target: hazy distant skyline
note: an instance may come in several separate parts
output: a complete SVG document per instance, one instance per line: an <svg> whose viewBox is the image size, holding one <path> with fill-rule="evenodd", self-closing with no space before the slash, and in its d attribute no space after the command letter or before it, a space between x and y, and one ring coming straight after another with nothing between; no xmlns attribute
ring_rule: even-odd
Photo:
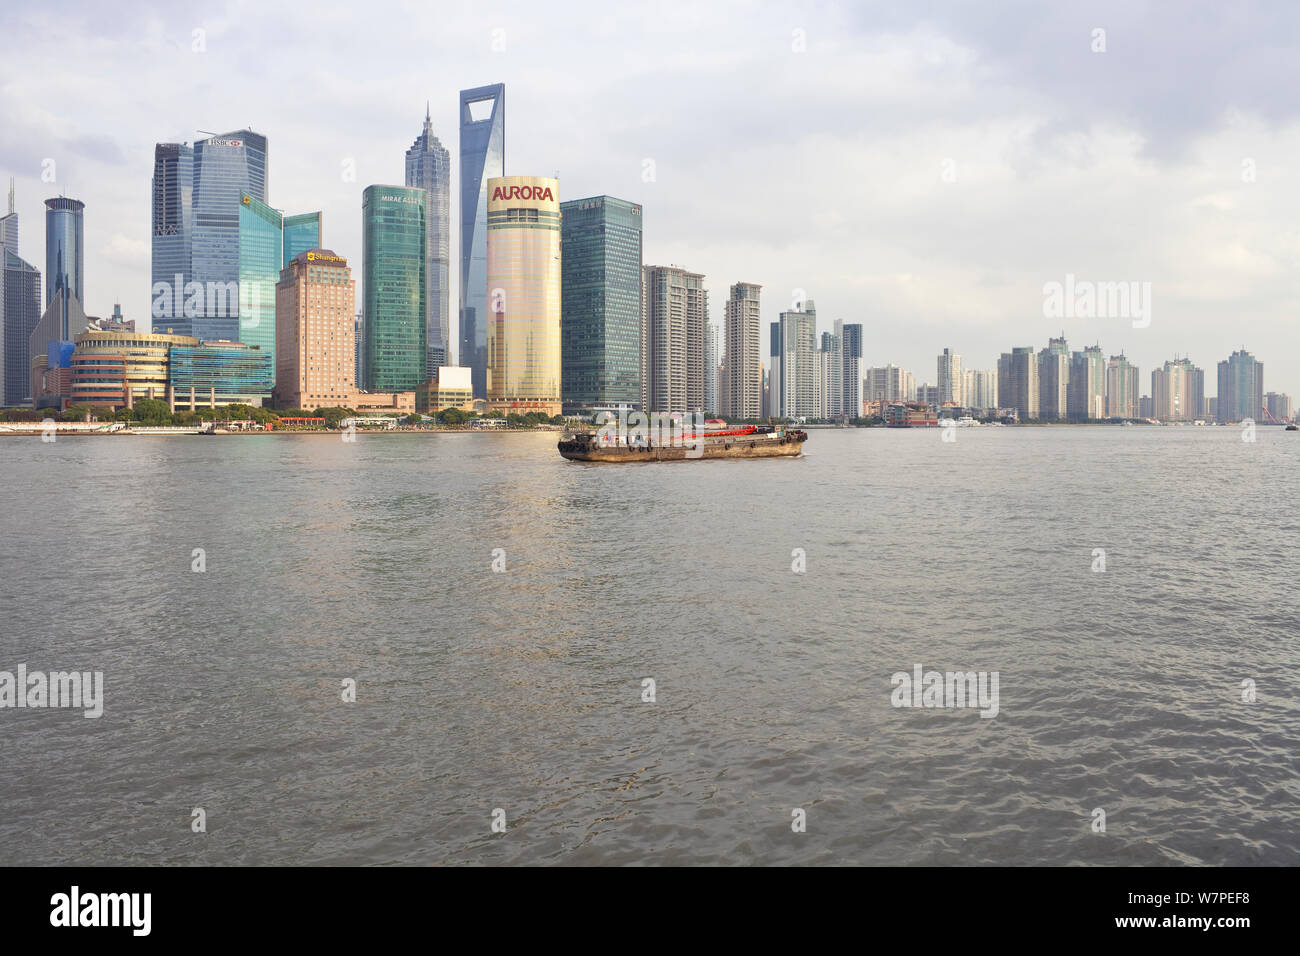
<svg viewBox="0 0 1300 956"><path fill-rule="evenodd" d="M1152 369L1180 354L1206 370L1207 392L1216 392L1216 363L1243 346L1265 364L1265 388L1300 398L1300 324L1296 322L1300 205L1293 168L1300 153L1300 104L1291 81L1300 11L1262 6L1085 4L1044 9L1028 4L757 4L656 6L636 13L584 2L550 9L503 3L482 14L403 3L267 8L251 3L178 2L161 9L128 1L110 6L60 2L0 12L0 176L16 176L23 257L45 271L43 200L60 193L85 201L87 312L105 316L119 300L128 319L149 320L150 188L154 145L248 126L269 138L268 202L281 210L323 210L323 243L361 268L361 190L404 181L404 155L431 105L434 131L453 155L453 196L458 195L458 91L499 81L507 84L506 174L559 176L562 200L607 193L645 206L645 263L682 265L707 274L713 322L721 326L728 286L740 280L761 284L764 325L803 294L816 300L821 330L837 319L864 324L863 367L897 363L934 385L936 356L945 346L962 355L964 368L995 368L999 353L1065 333L1073 350L1098 341L1108 356L1123 351L1140 367L1145 395ZM1151 325L1135 329L1127 319L1047 319L1042 287L1069 274L1083 280L1151 283ZM1105 52L1094 52L1096 29L1105 29ZM55 182L40 178L54 159Z"/></svg>

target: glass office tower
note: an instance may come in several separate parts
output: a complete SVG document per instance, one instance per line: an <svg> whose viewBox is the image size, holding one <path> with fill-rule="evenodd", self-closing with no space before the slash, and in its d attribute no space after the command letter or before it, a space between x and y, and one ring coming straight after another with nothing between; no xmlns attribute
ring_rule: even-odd
<svg viewBox="0 0 1300 956"><path fill-rule="evenodd" d="M275 290L282 264L283 242L282 220L279 212L245 193L241 198L238 227L239 295L238 334L229 338L255 347L271 355L275 355Z"/></svg>
<svg viewBox="0 0 1300 956"><path fill-rule="evenodd" d="M84 304L84 274L83 221L84 203L74 199L58 197L46 200L46 278L45 303L47 307L57 291L64 291Z"/></svg>
<svg viewBox="0 0 1300 956"><path fill-rule="evenodd" d="M275 355L276 289L282 267L298 254L319 247L321 214L317 212L283 218L279 211L245 193L241 198L238 238L239 258L239 324L237 340Z"/></svg>
<svg viewBox="0 0 1300 956"><path fill-rule="evenodd" d="M398 186L372 185L363 191L363 388L373 392L413 391L425 378L427 335L426 225L425 190Z"/></svg>
<svg viewBox="0 0 1300 956"><path fill-rule="evenodd" d="M322 212L312 212L283 217L283 240L282 265L288 265L298 254L320 247L322 242Z"/></svg>
<svg viewBox="0 0 1300 956"><path fill-rule="evenodd" d="M460 330L460 365L471 367L474 397L485 397L486 391L488 298L486 252L487 206L487 180L504 176L504 83L460 91L460 209L461 225L459 326Z"/></svg>
<svg viewBox="0 0 1300 956"><path fill-rule="evenodd" d="M427 316L427 349L426 374L431 380L437 368L448 364L449 323L450 211L450 153L433 133L430 114L427 108L423 130L405 156L405 181L407 186L425 189L426 194Z"/></svg>
<svg viewBox="0 0 1300 956"><path fill-rule="evenodd" d="M238 292L240 261L239 237L242 199L246 195L262 203L266 202L267 138L246 129L195 142L193 149L191 270L190 280L200 285L202 295L193 299L186 295L184 314L166 322L176 333L190 335L205 340L238 340L240 326Z"/></svg>
<svg viewBox="0 0 1300 956"><path fill-rule="evenodd" d="M0 324L3 330L3 366L0 370L3 377L1 398L5 406L14 408L31 402L30 339L41 319L41 272L6 247L0 252L3 262L3 274L0 278Z"/></svg>
<svg viewBox="0 0 1300 956"><path fill-rule="evenodd" d="M186 320L183 314L183 296L185 287L191 280L191 254L193 187L193 146L176 143L160 143L155 145L155 163L152 184L152 265L151 276L153 295L156 304L152 310L152 325L161 331Z"/></svg>
<svg viewBox="0 0 1300 956"><path fill-rule="evenodd" d="M487 280L491 318L487 325L487 399L489 408L500 413L542 411L551 416L561 413L561 230L558 180L548 178L506 177L489 180L487 235Z"/></svg>
<svg viewBox="0 0 1300 956"><path fill-rule="evenodd" d="M642 206L607 195L561 203L562 249L562 308L561 312L562 396L565 406L574 408L626 404L632 407L641 401L641 338Z"/></svg>

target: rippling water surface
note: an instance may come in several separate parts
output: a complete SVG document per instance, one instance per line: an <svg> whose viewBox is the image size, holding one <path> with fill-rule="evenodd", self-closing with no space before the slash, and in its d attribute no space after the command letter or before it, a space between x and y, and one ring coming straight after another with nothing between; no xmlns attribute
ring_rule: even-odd
<svg viewBox="0 0 1300 956"><path fill-rule="evenodd" d="M0 710L0 863L96 864L839 863L884 864L1300 864L1300 604L1296 583L1298 435L1264 427L1251 445L1233 428L1054 427L960 430L949 444L934 430L815 430L801 460L598 466L560 460L553 434L280 436L1 439L0 669L104 671L106 712L95 720L67 710ZM924 668L999 672L1000 712L891 707L891 674ZM791 832L792 808L807 810L807 833ZM191 833L193 808L206 810L208 833ZM341 702L343 679L356 679L357 702ZM1106 810L1106 833L1091 832L1093 808ZM506 811L507 833L491 832L493 809ZM205 549L206 573L191 571L193 548ZM806 552L806 574L791 572L794 548ZM642 702L642 679L655 680L656 701ZM1094 548L1105 549L1106 572L1092 572ZM1256 702L1242 702L1244 679L1255 681ZM505 573L493 573L494 549L504 549Z"/></svg>

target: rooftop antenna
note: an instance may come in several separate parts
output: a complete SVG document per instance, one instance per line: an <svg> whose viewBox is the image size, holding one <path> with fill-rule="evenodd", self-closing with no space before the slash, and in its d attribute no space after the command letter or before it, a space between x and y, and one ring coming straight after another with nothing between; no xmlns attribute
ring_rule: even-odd
<svg viewBox="0 0 1300 956"><path fill-rule="evenodd" d="M8 198L8 208L9 214L13 214L15 211L15 180L13 176L11 176L9 193Z"/></svg>

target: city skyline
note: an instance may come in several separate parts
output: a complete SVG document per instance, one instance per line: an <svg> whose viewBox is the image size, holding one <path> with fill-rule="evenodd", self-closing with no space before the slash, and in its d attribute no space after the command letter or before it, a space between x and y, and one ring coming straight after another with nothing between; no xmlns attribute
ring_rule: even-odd
<svg viewBox="0 0 1300 956"><path fill-rule="evenodd" d="M950 347L979 367L991 367L1009 342L1043 343L1057 333L1127 353L1140 368L1153 369L1177 352L1205 367L1244 345L1269 366L1269 388L1300 393L1300 347L1284 237L1296 210L1283 169L1299 138L1294 108L1243 67L1235 88L1217 80L1183 110L1165 110L1175 93L1139 83L1148 73L1199 61L1207 45L1225 67L1241 62L1294 15L1274 14L1247 25L1208 9L1206 22L1171 29L1149 15L1102 3L1092 16L1108 23L1109 49L1093 52L1092 26L1058 11L1020 11L1042 29L998 32L990 19L941 5L925 23L898 13L765 11L732 31L718 14L695 12L680 60L657 64L665 28L603 13L575 33L509 10L496 21L453 17L436 32L419 14L407 44L432 46L437 69L407 67L386 48L382 83L347 61L318 102L276 103L260 85L232 73L197 113L192 99L235 44L258 31L277 36L281 13L247 13L205 23L199 7L165 23L130 9L110 16L74 4L68 12L69 70L31 94L43 14L19 10L0 14L14 42L13 83L0 97L10 135L0 150L0 170L17 177L18 212L28 221L19 256L39 264L35 218L50 195L76 197L94 212L86 234L87 313L102 314L120 300L126 315L148 321L149 213L142 207L155 143L199 141L189 123L219 130L248 127L274 141L267 189L277 210L322 209L331 221L330 245L355 259L360 256L360 190L375 182L401 182L413 115L429 100L433 131L449 146L458 128L456 92L480 81L511 84L511 168L560 173L567 195L618 195L645 206L647 262L687 262L704 273L717 304L742 277L765 286L761 323L774 322L798 292L821 303L821 333L836 319L864 324L863 363L929 369L936 347ZM1151 282L1153 314L1145 329L1124 318L1043 317L1044 285L1072 276L1095 282ZM150 89L140 102L106 102L84 73L97 58L74 55L83 35L112 38L126 84ZM720 118L718 133L761 133L765 148L697 144L680 123L680 110L695 102L703 82ZM602 38L619 38L617 54L595 51L581 69L611 79L597 88L535 69ZM837 114L862 108L876 131L866 146L835 125ZM847 92L834 83L852 63L867 71L872 94ZM266 77L289 89L301 59L266 60ZM1064 72L1082 70L1094 81L1065 88ZM829 97L828 105L804 109L812 94ZM304 48L325 36L309 25Z"/></svg>

